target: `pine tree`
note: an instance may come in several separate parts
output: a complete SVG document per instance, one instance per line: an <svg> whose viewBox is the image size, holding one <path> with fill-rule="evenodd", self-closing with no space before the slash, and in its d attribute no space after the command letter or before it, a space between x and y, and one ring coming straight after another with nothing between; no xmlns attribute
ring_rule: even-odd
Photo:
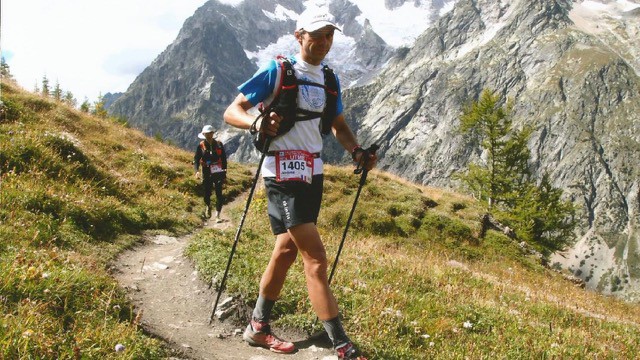
<svg viewBox="0 0 640 360"><path fill-rule="evenodd" d="M90 111L90 104L88 98L85 97L84 101L83 102L80 107L80 111L81 111L85 113L89 113Z"/></svg>
<svg viewBox="0 0 640 360"><path fill-rule="evenodd" d="M488 90L484 90L478 101L463 109L460 130L480 143L486 154L486 162L479 164L470 164L467 172L459 177L474 193L479 194L481 200L487 201L489 212L484 218L494 216L514 230L518 238L534 244L546 256L565 247L573 237L576 224L574 219L575 209L572 204L561 199L563 193L561 189L553 188L547 174L543 175L539 184L535 183L529 167L530 152L526 144L533 130L530 126L518 131L512 129L511 103L500 106L501 97Z"/></svg>
<svg viewBox="0 0 640 360"><path fill-rule="evenodd" d="M4 56L0 57L0 74L2 78L12 79L13 78L11 72L10 74L10 69L8 64L6 62Z"/></svg>
<svg viewBox="0 0 640 360"><path fill-rule="evenodd" d="M531 130L527 128L519 132L513 131L511 114L512 104L508 103L504 106L499 105L500 97L489 90L484 90L478 101L466 107L463 111L460 128L461 132L471 134L480 144L486 153L486 163L481 165L471 164L468 173L460 177L488 204L490 210L497 204L509 204L529 178L530 174L528 167L529 154L526 143Z"/></svg>
<svg viewBox="0 0 640 360"><path fill-rule="evenodd" d="M520 200L516 202L512 211L504 213L502 217L507 219L513 226L518 237L526 241L537 245L538 249L546 256L553 252L561 250L574 238L574 232L577 222L575 218L575 206L570 202L561 200L563 191L552 186L548 174L544 174L539 185L528 184L526 191L521 194Z"/></svg>
<svg viewBox="0 0 640 360"><path fill-rule="evenodd" d="M63 92L58 81L57 80L52 94L54 99L57 101L61 101Z"/></svg>
<svg viewBox="0 0 640 360"><path fill-rule="evenodd" d="M92 114L98 117L102 118L106 118L108 115L107 111L105 107L104 98L100 93L96 102L94 102L94 106Z"/></svg>
<svg viewBox="0 0 640 360"><path fill-rule="evenodd" d="M70 106L75 107L77 104L77 102L73 95L70 91L66 91L63 100L63 102L69 105Z"/></svg>
<svg viewBox="0 0 640 360"><path fill-rule="evenodd" d="M44 74L42 81L42 92L41 92L43 96L47 97L50 95L49 82L48 78Z"/></svg>

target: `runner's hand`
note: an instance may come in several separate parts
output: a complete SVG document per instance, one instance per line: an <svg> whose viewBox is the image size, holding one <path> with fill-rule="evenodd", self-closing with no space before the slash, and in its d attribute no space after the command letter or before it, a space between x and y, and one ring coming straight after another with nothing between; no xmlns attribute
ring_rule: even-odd
<svg viewBox="0 0 640 360"><path fill-rule="evenodd" d="M370 156L366 160L365 167L367 171L371 170L376 166L377 162L377 155L374 153L369 153L368 156ZM360 164L360 161L365 159L360 159L365 155L365 151L357 151L354 156L354 160L356 164Z"/></svg>
<svg viewBox="0 0 640 360"><path fill-rule="evenodd" d="M260 132L270 137L275 137L278 133L278 131L282 117L275 112L271 112L268 118L263 118L260 125Z"/></svg>
<svg viewBox="0 0 640 360"><path fill-rule="evenodd" d="M197 171L195 173L195 178L198 179L200 178L200 173L201 172Z"/></svg>

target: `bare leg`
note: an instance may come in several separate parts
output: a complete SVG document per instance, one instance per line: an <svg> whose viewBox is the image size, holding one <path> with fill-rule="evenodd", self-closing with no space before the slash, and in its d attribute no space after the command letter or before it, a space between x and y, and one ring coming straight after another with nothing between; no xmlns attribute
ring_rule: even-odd
<svg viewBox="0 0 640 360"><path fill-rule="evenodd" d="M285 280L288 270L296 259L297 253L296 247L289 235L290 234L281 234L276 237L276 243L269 262L263 274L260 284L260 295L254 309L252 321L248 325L243 335L243 339L251 345L265 347L277 353L290 353L296 350L293 343L284 341L275 336L270 330L269 321L269 316L272 306L279 296Z"/></svg>
<svg viewBox="0 0 640 360"><path fill-rule="evenodd" d="M338 316L338 308L337 303L329 287L327 273L328 266L326 252L315 224L311 223L305 223L293 227L289 229L288 233L295 244L303 258L304 268L309 297L311 301L313 309L318 317L321 321L332 319Z"/></svg>
<svg viewBox="0 0 640 360"><path fill-rule="evenodd" d="M269 262L262 276L260 284L260 294L267 299L272 300L277 300L284 284L288 270L294 262L297 256L297 250L296 246L287 232L276 236L276 243Z"/></svg>

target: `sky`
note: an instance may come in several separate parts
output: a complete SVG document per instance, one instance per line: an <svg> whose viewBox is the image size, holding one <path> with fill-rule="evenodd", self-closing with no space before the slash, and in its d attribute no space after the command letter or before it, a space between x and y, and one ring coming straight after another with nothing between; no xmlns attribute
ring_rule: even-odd
<svg viewBox="0 0 640 360"><path fill-rule="evenodd" d="M208 0L1 0L0 44L2 53L11 73L21 86L29 91L33 91L36 85L41 88L42 79L46 76L52 89L58 82L63 91L70 91L80 104L87 98L92 103L101 95L111 92L124 92L140 72L145 68L170 44L174 41L185 20ZM233 4L241 0L225 0L221 2Z"/></svg>

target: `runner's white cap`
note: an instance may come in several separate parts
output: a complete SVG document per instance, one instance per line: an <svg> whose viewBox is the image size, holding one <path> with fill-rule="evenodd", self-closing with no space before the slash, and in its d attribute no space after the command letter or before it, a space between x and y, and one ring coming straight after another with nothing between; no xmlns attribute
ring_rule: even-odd
<svg viewBox="0 0 640 360"><path fill-rule="evenodd" d="M201 133L198 134L198 138L202 139L206 139L205 138L204 134L206 133L210 133L214 132L214 129L212 125L205 125L202 130Z"/></svg>
<svg viewBox="0 0 640 360"><path fill-rule="evenodd" d="M337 26L335 22L335 18L331 14L324 12L316 13L308 12L301 14L301 15L297 22L296 29L299 30L303 30L307 32L311 32L316 31L326 26L330 26L340 31L342 30Z"/></svg>

